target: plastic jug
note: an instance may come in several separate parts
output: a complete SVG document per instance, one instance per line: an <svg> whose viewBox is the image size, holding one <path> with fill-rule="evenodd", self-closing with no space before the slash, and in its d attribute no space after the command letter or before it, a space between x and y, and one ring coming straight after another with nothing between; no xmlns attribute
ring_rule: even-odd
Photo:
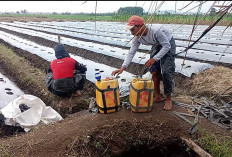
<svg viewBox="0 0 232 157"><path fill-rule="evenodd" d="M151 111L152 106L153 102L154 88L154 84L153 80L143 79L136 78L132 78L132 79L130 87L130 92L129 101L131 105L131 108L133 112L147 112Z"/></svg>
<svg viewBox="0 0 232 157"><path fill-rule="evenodd" d="M100 113L108 113L115 112L119 110L120 99L119 98L119 87L118 80L116 79L101 79L101 81L96 81L95 86L96 84L96 103L99 108Z"/></svg>

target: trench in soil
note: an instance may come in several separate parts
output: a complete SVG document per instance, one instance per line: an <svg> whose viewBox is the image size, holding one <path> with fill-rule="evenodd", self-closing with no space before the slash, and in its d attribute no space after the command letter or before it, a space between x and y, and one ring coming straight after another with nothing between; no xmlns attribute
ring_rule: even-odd
<svg viewBox="0 0 232 157"><path fill-rule="evenodd" d="M158 142L156 147L150 150L148 145L137 145L130 147L131 148L127 151L123 152L119 155L117 156L130 157L139 157L143 156L150 157L156 156L163 157L198 157L198 156L194 151L190 149L183 143L181 139L178 138L169 140L165 141L161 141L163 142L161 143Z"/></svg>

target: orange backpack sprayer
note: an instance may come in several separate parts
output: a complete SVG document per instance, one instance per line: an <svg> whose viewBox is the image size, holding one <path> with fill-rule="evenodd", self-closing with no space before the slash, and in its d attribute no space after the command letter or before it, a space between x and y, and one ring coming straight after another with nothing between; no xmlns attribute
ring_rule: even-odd
<svg viewBox="0 0 232 157"><path fill-rule="evenodd" d="M103 79L99 79L99 74L97 73L96 72L95 77L97 80L95 84L96 86L96 103L99 109L100 113L104 113L105 114L113 112L117 112L119 109L120 100L119 97L119 87L118 80L116 79L109 78Z"/></svg>
<svg viewBox="0 0 232 157"><path fill-rule="evenodd" d="M129 100L131 107L132 111L135 112L147 112L151 111L152 106L153 102L154 87L154 83L153 80L143 79L136 78L132 78L132 79L130 87L130 93Z"/></svg>

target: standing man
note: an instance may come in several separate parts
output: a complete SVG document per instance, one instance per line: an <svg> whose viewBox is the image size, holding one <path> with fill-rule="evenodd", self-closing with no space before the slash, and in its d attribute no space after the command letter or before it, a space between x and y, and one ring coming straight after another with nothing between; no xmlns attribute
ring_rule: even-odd
<svg viewBox="0 0 232 157"><path fill-rule="evenodd" d="M140 17L135 15L130 17L127 24L126 29L131 31L131 34L135 36L132 41L132 45L123 63L121 68L112 72L112 76L118 73L120 74L128 67L132 60L138 48L141 43L145 45L150 45L152 46L150 58L145 64L145 66L150 68L150 71L153 76L153 78L155 89L155 95L154 102L158 102L163 101L160 91L160 81L162 76L164 88L164 93L166 96L166 101L164 107L165 110L172 110L172 104L171 95L174 90L174 82L175 64L175 60L174 56L176 51L176 45L171 32L160 24L151 24L146 26L143 19Z"/></svg>

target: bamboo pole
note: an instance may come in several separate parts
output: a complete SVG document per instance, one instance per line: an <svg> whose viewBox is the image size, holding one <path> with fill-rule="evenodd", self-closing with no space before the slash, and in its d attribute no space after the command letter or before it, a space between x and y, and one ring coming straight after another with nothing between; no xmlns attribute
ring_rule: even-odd
<svg viewBox="0 0 232 157"><path fill-rule="evenodd" d="M58 36L58 42L60 45L60 43L61 38L59 34Z"/></svg>

